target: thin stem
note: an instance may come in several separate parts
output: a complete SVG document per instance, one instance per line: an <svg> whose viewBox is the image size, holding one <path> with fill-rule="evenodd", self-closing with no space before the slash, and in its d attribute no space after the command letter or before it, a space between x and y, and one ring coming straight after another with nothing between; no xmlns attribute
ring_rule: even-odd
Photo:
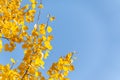
<svg viewBox="0 0 120 80"><path fill-rule="evenodd" d="M45 29L47 29L49 22L50 14L48 14L48 19L47 20Z"/></svg>
<svg viewBox="0 0 120 80"><path fill-rule="evenodd" d="M13 62L10 68L11 70L13 68L14 64Z"/></svg>
<svg viewBox="0 0 120 80"><path fill-rule="evenodd" d="M33 4L31 4L28 10L25 12L24 12L23 16L25 14L31 9L32 5Z"/></svg>
<svg viewBox="0 0 120 80"><path fill-rule="evenodd" d="M39 23L40 19L41 9L40 9L38 14L37 25Z"/></svg>
<svg viewBox="0 0 120 80"><path fill-rule="evenodd" d="M40 20L41 9L39 9L38 17L37 21L37 25ZM42 0L40 0L40 4L42 4Z"/></svg>

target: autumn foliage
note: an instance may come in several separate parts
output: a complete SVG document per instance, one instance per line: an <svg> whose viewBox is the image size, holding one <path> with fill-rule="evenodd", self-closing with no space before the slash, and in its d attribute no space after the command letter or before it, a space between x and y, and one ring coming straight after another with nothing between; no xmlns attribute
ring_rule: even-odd
<svg viewBox="0 0 120 80"><path fill-rule="evenodd" d="M13 68L13 67L17 62L12 57L10 60L12 63L12 65L8 64L4 65L0 64L0 80L69 80L69 78L67 78L69 72L74 70L74 68L73 63L72 65L73 60L72 58L74 53L73 52L69 53L64 57L60 57L58 61L53 63L49 70L45 73L47 73L49 77L47 78L44 77L41 72L40 69L44 69L45 60L49 55L49 53L53 48L51 44L51 42L53 39L53 35L51 34L52 30L52 27L47 23L54 21L55 19L55 17L50 15L50 13L47 17L48 19L46 23L40 23L40 18L41 12L44 7L42 1L43 0L30 0L30 4L21 5L22 2L24 2L24 0L23 1L17 0L0 0L0 51L4 50L10 52L11 52L15 49L18 44L22 43L22 45L21 47L24 51L24 56L22 61L20 64L17 68ZM31 32L27 30L31 29L30 28L27 23L32 23L34 22L35 24ZM35 17L35 15L38 10L39 13L37 19ZM3 44L4 39L8 40L9 43L7 43ZM35 19L38 20L35 22L34 18Z"/></svg>

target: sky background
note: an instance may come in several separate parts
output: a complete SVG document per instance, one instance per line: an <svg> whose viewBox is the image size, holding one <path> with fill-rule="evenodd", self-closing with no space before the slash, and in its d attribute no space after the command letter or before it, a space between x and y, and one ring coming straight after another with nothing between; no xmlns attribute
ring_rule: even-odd
<svg viewBox="0 0 120 80"><path fill-rule="evenodd" d="M49 12L50 13L55 16L56 16L56 20L52 23L49 24L52 25L53 29L54 40L52 41L53 49L50 53L50 57L46 60L45 68L46 69L42 71L45 76L45 72L53 62L57 61L60 56L63 56L72 51L75 51L79 54L76 54L77 58L74 62L75 67L75 71L71 72L70 72L69 76L70 80L120 80L120 0L43 0L44 8L42 12L41 21L41 23L47 21L46 16ZM2 64L6 64L10 62L10 57L12 57L16 59L20 63L23 57L23 50L19 47L21 46L17 46L17 47L13 53L4 52L0 54L0 63ZM34 22L32 25L31 23L31 28L33 28ZM24 0L23 0L25 4L28 1Z"/></svg>

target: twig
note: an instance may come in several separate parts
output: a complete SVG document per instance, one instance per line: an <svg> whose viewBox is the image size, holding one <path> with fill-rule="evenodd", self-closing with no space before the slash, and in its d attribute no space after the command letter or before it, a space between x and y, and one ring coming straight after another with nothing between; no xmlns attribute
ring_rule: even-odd
<svg viewBox="0 0 120 80"><path fill-rule="evenodd" d="M37 21L37 25L40 20L41 9L39 9L38 17ZM40 4L42 4L42 0L40 0Z"/></svg>
<svg viewBox="0 0 120 80"><path fill-rule="evenodd" d="M10 68L11 70L13 68L14 64L13 62Z"/></svg>
<svg viewBox="0 0 120 80"><path fill-rule="evenodd" d="M40 20L41 9L40 9L38 14L37 25Z"/></svg>
<svg viewBox="0 0 120 80"><path fill-rule="evenodd" d="M48 14L48 18L46 24L45 31L47 29L49 22L50 14Z"/></svg>

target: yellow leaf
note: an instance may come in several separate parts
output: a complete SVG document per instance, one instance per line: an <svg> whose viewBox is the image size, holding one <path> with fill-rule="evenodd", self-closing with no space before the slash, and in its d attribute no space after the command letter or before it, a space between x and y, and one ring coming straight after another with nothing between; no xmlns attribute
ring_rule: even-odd
<svg viewBox="0 0 120 80"><path fill-rule="evenodd" d="M26 43L25 42L22 46L23 49L28 47L28 44Z"/></svg>
<svg viewBox="0 0 120 80"><path fill-rule="evenodd" d="M70 71L73 71L74 70L74 66L72 64L69 68Z"/></svg>
<svg viewBox="0 0 120 80"><path fill-rule="evenodd" d="M45 29L46 24L45 26L45 24L41 24L39 25L40 29L41 30Z"/></svg>
<svg viewBox="0 0 120 80"><path fill-rule="evenodd" d="M0 53L2 50L2 40L0 40Z"/></svg>
<svg viewBox="0 0 120 80"><path fill-rule="evenodd" d="M36 30L32 30L32 35L34 36L38 36L39 35L37 31Z"/></svg>
<svg viewBox="0 0 120 80"><path fill-rule="evenodd" d="M39 75L39 73L37 72L35 72L35 76L38 77Z"/></svg>
<svg viewBox="0 0 120 80"><path fill-rule="evenodd" d="M46 53L44 55L44 59L47 59L48 55L49 57L49 52L47 50Z"/></svg>
<svg viewBox="0 0 120 80"><path fill-rule="evenodd" d="M22 26L22 30L28 30L28 26Z"/></svg>
<svg viewBox="0 0 120 80"><path fill-rule="evenodd" d="M68 71L64 71L63 75L66 76L68 76Z"/></svg>
<svg viewBox="0 0 120 80"><path fill-rule="evenodd" d="M69 69L67 66L63 66L63 69L64 71L68 71Z"/></svg>
<svg viewBox="0 0 120 80"><path fill-rule="evenodd" d="M43 39L42 41L42 38L38 38L38 43L42 43Z"/></svg>
<svg viewBox="0 0 120 80"><path fill-rule="evenodd" d="M6 44L4 46L5 51L9 51L9 46L10 45Z"/></svg>
<svg viewBox="0 0 120 80"><path fill-rule="evenodd" d="M35 65L38 66L42 66L40 67L44 68L44 61L38 57L35 59Z"/></svg>
<svg viewBox="0 0 120 80"><path fill-rule="evenodd" d="M12 57L10 60L14 65L16 63L14 59Z"/></svg>
<svg viewBox="0 0 120 80"><path fill-rule="evenodd" d="M46 31L44 30L40 30L40 34L45 35L46 33Z"/></svg>
<svg viewBox="0 0 120 80"><path fill-rule="evenodd" d="M64 78L64 80L71 80L68 78Z"/></svg>
<svg viewBox="0 0 120 80"><path fill-rule="evenodd" d="M2 33L0 33L0 39L2 37Z"/></svg>
<svg viewBox="0 0 120 80"><path fill-rule="evenodd" d="M51 22L55 20L55 17L50 17L50 20Z"/></svg>
<svg viewBox="0 0 120 80"><path fill-rule="evenodd" d="M52 32L52 29L49 25L47 28L48 33Z"/></svg>
<svg viewBox="0 0 120 80"><path fill-rule="evenodd" d="M37 7L41 9L44 8L43 4L41 4Z"/></svg>
<svg viewBox="0 0 120 80"><path fill-rule="evenodd" d="M35 0L30 0L31 3L35 3Z"/></svg>
<svg viewBox="0 0 120 80"><path fill-rule="evenodd" d="M39 29L40 27L40 34L45 35L46 34L45 27L47 25L43 24L40 24Z"/></svg>
<svg viewBox="0 0 120 80"><path fill-rule="evenodd" d="M35 9L36 8L36 4L32 4L32 9Z"/></svg>
<svg viewBox="0 0 120 80"><path fill-rule="evenodd" d="M73 55L73 53L69 53L66 55L66 59L69 60L70 60Z"/></svg>
<svg viewBox="0 0 120 80"><path fill-rule="evenodd" d="M55 80L53 78L49 78L48 80Z"/></svg>
<svg viewBox="0 0 120 80"><path fill-rule="evenodd" d="M49 41L53 39L53 36L52 35L48 35L47 41L48 40Z"/></svg>
<svg viewBox="0 0 120 80"><path fill-rule="evenodd" d="M52 50L53 48L50 44L48 47L49 50Z"/></svg>
<svg viewBox="0 0 120 80"><path fill-rule="evenodd" d="M28 4L25 6L27 10L29 8L29 4Z"/></svg>
<svg viewBox="0 0 120 80"><path fill-rule="evenodd" d="M43 41L46 41L46 36L42 36Z"/></svg>

